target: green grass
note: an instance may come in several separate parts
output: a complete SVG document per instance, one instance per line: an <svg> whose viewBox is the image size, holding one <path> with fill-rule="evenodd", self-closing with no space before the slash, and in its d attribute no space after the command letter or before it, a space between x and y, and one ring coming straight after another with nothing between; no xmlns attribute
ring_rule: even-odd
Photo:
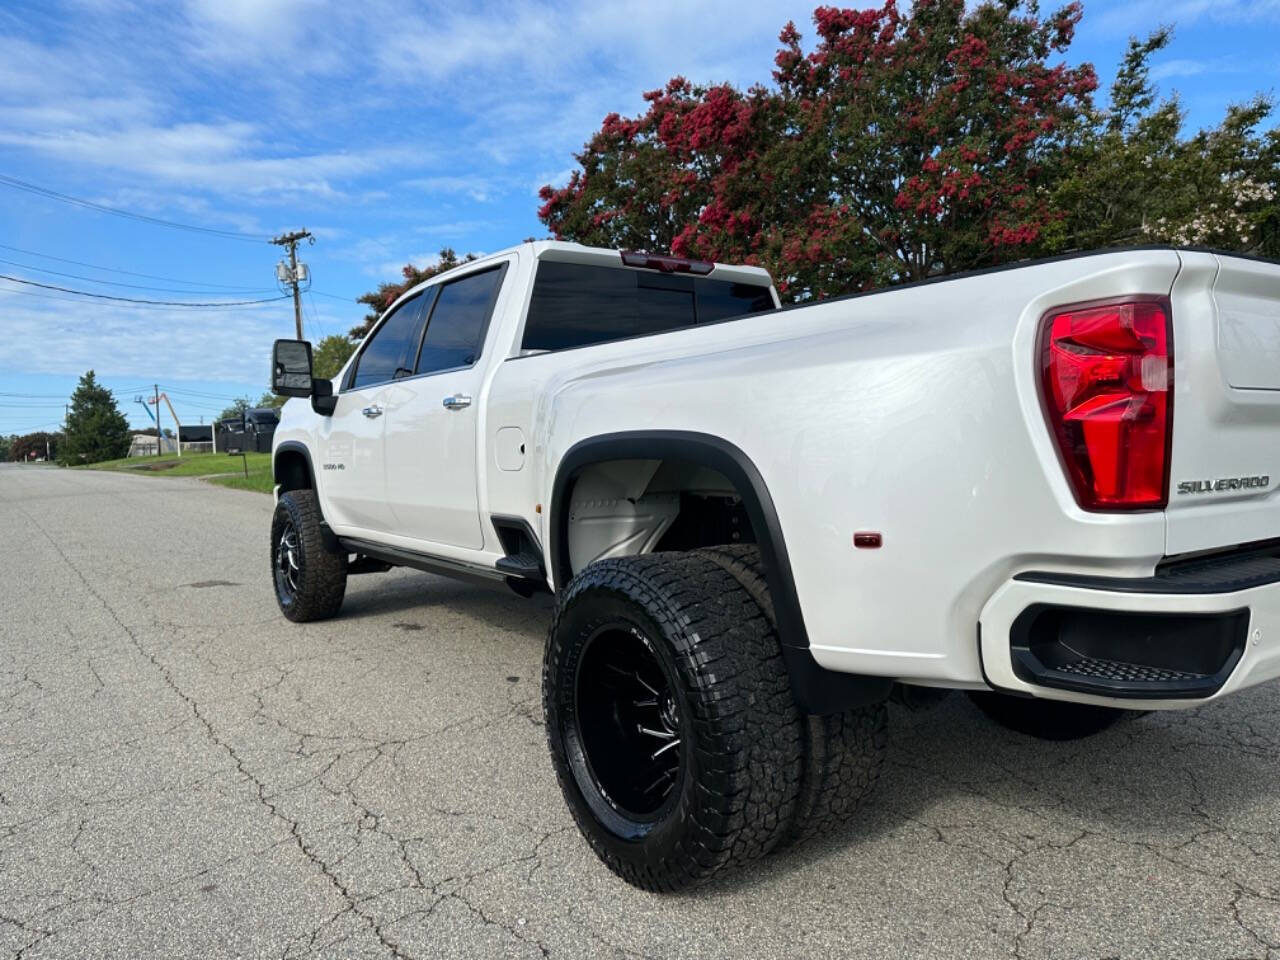
<svg viewBox="0 0 1280 960"><path fill-rule="evenodd" d="M263 493L271 493L275 482L269 465L261 469L255 469L251 467L247 478L243 473L226 476L209 477L208 482L236 489L250 490Z"/></svg>
<svg viewBox="0 0 1280 960"><path fill-rule="evenodd" d="M209 482L232 488L267 493L272 491L274 485L270 453L248 453L244 462L239 455L205 453L189 454L181 456L167 455L160 457L137 457L78 466L73 469L101 470L132 473L145 476L207 477ZM247 478L244 473L246 464L248 469Z"/></svg>
<svg viewBox="0 0 1280 960"><path fill-rule="evenodd" d="M161 457L136 457L79 466L73 469L106 470L156 476L204 476L227 473L240 473L242 481L244 467L240 456L217 453L189 453L182 456L168 455ZM259 471L270 474L270 453L247 453L246 457L250 476Z"/></svg>

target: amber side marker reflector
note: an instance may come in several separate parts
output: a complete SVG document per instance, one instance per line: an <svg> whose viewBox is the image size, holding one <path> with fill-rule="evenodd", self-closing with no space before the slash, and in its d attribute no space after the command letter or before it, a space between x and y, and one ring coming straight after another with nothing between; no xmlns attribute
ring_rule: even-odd
<svg viewBox="0 0 1280 960"><path fill-rule="evenodd" d="M878 532L873 532L866 531L862 532L856 532L853 537L853 543L856 548L867 549L877 549L881 547L883 542L882 534Z"/></svg>

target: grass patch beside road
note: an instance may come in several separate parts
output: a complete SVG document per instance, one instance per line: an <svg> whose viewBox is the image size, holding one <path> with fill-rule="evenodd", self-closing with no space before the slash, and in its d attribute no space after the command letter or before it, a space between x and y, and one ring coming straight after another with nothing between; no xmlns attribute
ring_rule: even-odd
<svg viewBox="0 0 1280 960"><path fill-rule="evenodd" d="M243 462L241 456L218 453L201 453L156 457L136 457L79 466L73 469L103 470L153 476L207 477L209 482L232 488L271 493L274 484L270 453L247 453ZM247 476L243 473L247 465Z"/></svg>
<svg viewBox="0 0 1280 960"><path fill-rule="evenodd" d="M243 467L240 455L231 455L220 453L189 453L182 456L168 455L161 457L136 457L79 466L73 469L105 470L165 476L204 476L234 473L240 474L243 481ZM256 471L265 471L269 476L271 459L270 453L246 453L248 470L251 478Z"/></svg>
<svg viewBox="0 0 1280 960"><path fill-rule="evenodd" d="M208 482L236 489L250 490L263 493L271 493L274 486L274 479L269 462L264 467L254 468L251 463L247 478L242 472L233 475L210 477Z"/></svg>

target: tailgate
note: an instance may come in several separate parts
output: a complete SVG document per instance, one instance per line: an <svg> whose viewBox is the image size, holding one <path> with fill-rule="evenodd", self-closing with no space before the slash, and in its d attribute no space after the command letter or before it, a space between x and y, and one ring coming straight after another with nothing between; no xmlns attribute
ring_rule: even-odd
<svg viewBox="0 0 1280 960"><path fill-rule="evenodd" d="M1183 264L1172 292L1174 360L1173 434L1166 553L1173 555L1280 537L1280 264L1198 252L1180 252Z"/></svg>

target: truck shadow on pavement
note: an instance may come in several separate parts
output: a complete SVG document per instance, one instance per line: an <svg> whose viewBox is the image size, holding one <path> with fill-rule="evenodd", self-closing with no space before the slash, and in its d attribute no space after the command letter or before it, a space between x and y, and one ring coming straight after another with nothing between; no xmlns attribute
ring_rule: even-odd
<svg viewBox="0 0 1280 960"><path fill-rule="evenodd" d="M936 843L978 859L1004 864L1036 852L1059 851L1080 843L1096 844L1118 863L1146 851L1169 856L1211 834L1231 840L1234 831L1250 835L1274 831L1274 797L1280 794L1280 699L1275 685L1267 685L1191 710L1137 715L1096 736L1069 742L1042 741L1004 730L983 716L961 692L920 713L890 706L889 742L880 784L844 829L768 858L680 896L714 896L769 883L805 882L804 878L822 875L818 865L854 870L868 857L893 859L907 841ZM442 615L482 622L495 630L492 643L514 645L530 666L540 658L554 603L548 595L525 599L501 589L456 582L418 573L404 573L385 578L353 578L341 618L371 621L368 627L404 638L404 626ZM539 757L545 778L554 779L548 759ZM533 649L520 651L526 637Z"/></svg>

